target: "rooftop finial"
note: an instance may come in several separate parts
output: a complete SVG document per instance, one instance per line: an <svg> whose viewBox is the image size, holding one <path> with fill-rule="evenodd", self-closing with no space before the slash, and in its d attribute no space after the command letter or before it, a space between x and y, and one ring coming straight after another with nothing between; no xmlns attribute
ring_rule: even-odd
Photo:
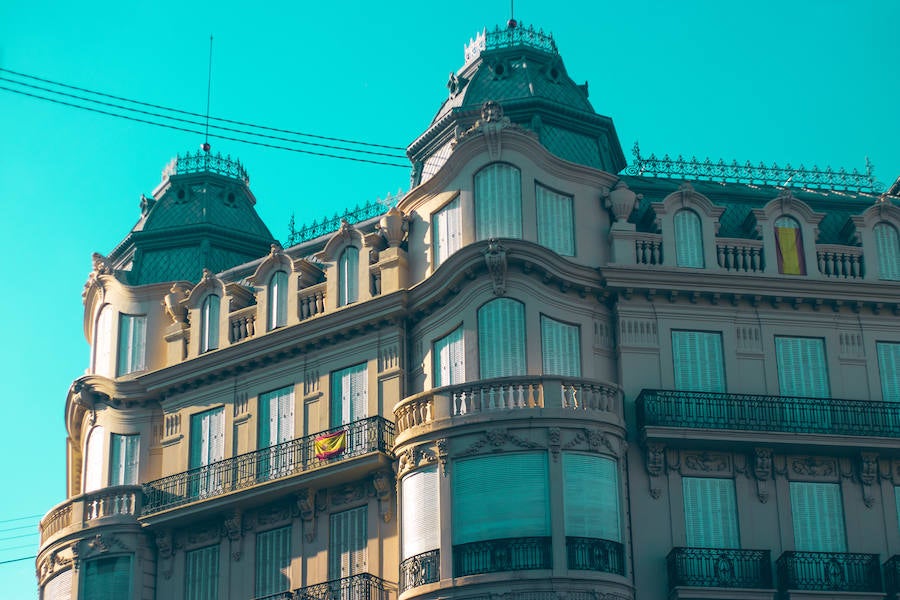
<svg viewBox="0 0 900 600"><path fill-rule="evenodd" d="M211 33L210 38L209 54L208 69L208 81L207 100L205 126L205 135L204 142L201 147L204 152L208 154L210 151L211 147L208 141L209 123L211 88L211 79L212 53L213 37Z"/></svg>
<svg viewBox="0 0 900 600"><path fill-rule="evenodd" d="M510 18L507 23L508 29L512 29L516 28L518 24L514 17L514 0L510 0Z"/></svg>

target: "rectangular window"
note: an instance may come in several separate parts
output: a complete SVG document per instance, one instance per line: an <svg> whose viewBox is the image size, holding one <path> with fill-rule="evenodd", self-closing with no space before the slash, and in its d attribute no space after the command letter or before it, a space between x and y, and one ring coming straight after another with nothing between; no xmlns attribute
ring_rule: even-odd
<svg viewBox="0 0 900 600"><path fill-rule="evenodd" d="M683 489L686 542L687 547L708 548L740 548L734 483L733 479L684 477L682 481Z"/></svg>
<svg viewBox="0 0 900 600"><path fill-rule="evenodd" d="M476 228L476 240L486 240L492 238L522 238L521 176L519 169L509 164L501 163L492 163L480 170L474 177L474 193Z"/></svg>
<svg viewBox="0 0 900 600"><path fill-rule="evenodd" d="M672 331L672 347L675 390L726 392L721 333L714 332L687 331Z"/></svg>
<svg viewBox="0 0 900 600"><path fill-rule="evenodd" d="M213 545L184 553L185 555L185 600L218 600L219 552L219 545Z"/></svg>
<svg viewBox="0 0 900 600"><path fill-rule="evenodd" d="M497 298L483 305L478 311L478 342L480 377L486 379L510 376L523 375L527 374L525 343L525 315L524 304L508 298Z"/></svg>
<svg viewBox="0 0 900 600"><path fill-rule="evenodd" d="M784 337L775 337L776 347L776 356L780 391L782 395L789 396L829 398L830 394L824 340L820 338Z"/></svg>
<svg viewBox="0 0 900 600"><path fill-rule="evenodd" d="M259 395L259 426L258 445L260 449L269 448L269 453L261 456L258 465L258 478L265 479L283 476L291 472L294 466L294 455L290 448L277 446L294 439L294 389L292 385L277 390Z"/></svg>
<svg viewBox="0 0 900 600"><path fill-rule="evenodd" d="M190 483L190 493L194 496L204 496L217 493L221 490L223 482L223 473L211 465L224 459L225 449L225 442L224 438L225 422L224 408L220 407L200 413L191 416L189 468L197 471L191 472Z"/></svg>
<svg viewBox="0 0 900 600"><path fill-rule="evenodd" d="M94 373L108 377L113 377L113 372L111 361L112 340L113 332L113 322L116 314L111 305L106 305L101 308L97 321L93 336L94 352Z"/></svg>
<svg viewBox="0 0 900 600"><path fill-rule="evenodd" d="M126 554L118 556L99 558L86 561L80 574L81 590L79 597L91 600L120 600L131 596L131 556Z"/></svg>
<svg viewBox="0 0 900 600"><path fill-rule="evenodd" d="M465 382L465 352L462 326L458 328L446 336L434 342L433 354L434 358L434 387L457 384Z"/></svg>
<svg viewBox="0 0 900 600"><path fill-rule="evenodd" d="M693 211L686 208L675 213L673 219L675 239L676 259L677 266L681 267L700 268L704 267L702 224L699 216Z"/></svg>
<svg viewBox="0 0 900 600"><path fill-rule="evenodd" d="M815 552L846 552L846 544L841 493L838 483L790 482L791 509L793 524L795 550Z"/></svg>
<svg viewBox="0 0 900 600"><path fill-rule="evenodd" d="M111 434L110 445L110 470L109 485L133 485L138 483L138 474L140 442L140 436L136 434L127 435Z"/></svg>
<svg viewBox="0 0 900 600"><path fill-rule="evenodd" d="M544 375L557 375L569 377L581 377L580 330L578 326L565 323L541 315L541 336L543 371Z"/></svg>
<svg viewBox="0 0 900 600"><path fill-rule="evenodd" d="M575 256L575 251L573 207L573 197L553 191L537 183L535 189L537 213L538 243L564 256Z"/></svg>
<svg viewBox="0 0 900 600"><path fill-rule="evenodd" d="M454 253L460 249L462 240L461 227L461 214L459 202L459 198L457 197L435 213L432 217L433 270L435 269Z"/></svg>
<svg viewBox="0 0 900 600"><path fill-rule="evenodd" d="M876 345L880 377L882 389L882 399L886 402L900 402L900 343L896 343L878 342Z"/></svg>
<svg viewBox="0 0 900 600"><path fill-rule="evenodd" d="M118 352L117 377L134 372L146 369L145 357L146 335L146 315L135 315L119 314L119 323Z"/></svg>
<svg viewBox="0 0 900 600"><path fill-rule="evenodd" d="M290 576L291 550L291 527L288 526L256 534L256 570L255 593L257 597L288 591L291 587Z"/></svg>
<svg viewBox="0 0 900 600"><path fill-rule="evenodd" d="M437 466L429 466L404 477L401 483L402 505L402 560L440 547L440 507L439 480Z"/></svg>
<svg viewBox="0 0 900 600"><path fill-rule="evenodd" d="M330 537L328 571L328 576L330 580L348 577L367 571L367 547L368 543L367 526L367 506L362 506L351 510L331 514L330 520Z"/></svg>
<svg viewBox="0 0 900 600"><path fill-rule="evenodd" d="M615 460L606 457L568 452L563 452L563 467L565 514L565 536L601 539L620 542L621 537L617 467Z"/></svg>
<svg viewBox="0 0 900 600"><path fill-rule="evenodd" d="M353 422L366 417L368 410L368 397L367 393L368 387L367 362L332 373L331 390L331 426L334 427Z"/></svg>

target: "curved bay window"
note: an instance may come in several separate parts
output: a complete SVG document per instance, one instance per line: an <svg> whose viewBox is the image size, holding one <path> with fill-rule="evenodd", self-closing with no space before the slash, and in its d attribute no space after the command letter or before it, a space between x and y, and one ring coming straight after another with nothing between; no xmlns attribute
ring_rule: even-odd
<svg viewBox="0 0 900 600"><path fill-rule="evenodd" d="M497 298L483 305L477 312L480 367L480 378L485 379L526 374L526 368L524 303L507 298Z"/></svg>
<svg viewBox="0 0 900 600"><path fill-rule="evenodd" d="M506 163L493 163L481 169L474 177L475 198L476 240L484 240L492 238L522 238L521 175L518 168Z"/></svg>
<svg viewBox="0 0 900 600"><path fill-rule="evenodd" d="M439 580L440 510L439 478L436 464L404 476L401 482L402 509L401 514L401 549L400 582L401 591L434 582Z"/></svg>
<svg viewBox="0 0 900 600"><path fill-rule="evenodd" d="M900 237L895 227L891 224L882 222L875 225L874 232L879 272L879 279L886 280L896 281L900 280Z"/></svg>
<svg viewBox="0 0 900 600"><path fill-rule="evenodd" d="M783 216L776 220L774 229L777 261L779 273L794 275L806 275L806 269L801 228L799 223L794 218Z"/></svg>
<svg viewBox="0 0 900 600"><path fill-rule="evenodd" d="M354 246L348 246L341 255L339 260L338 283L338 306L344 306L356 302L358 298L359 262L359 249Z"/></svg>
<svg viewBox="0 0 900 600"><path fill-rule="evenodd" d="M702 226L700 218L693 210L683 209L674 214L674 221L676 256L676 263L678 267L701 268L705 267L703 252Z"/></svg>
<svg viewBox="0 0 900 600"><path fill-rule="evenodd" d="M624 555L620 519L618 474L616 461L608 457L569 452L564 452L562 461L564 482L565 526L568 568L579 570L591 570L624 575Z"/></svg>
<svg viewBox="0 0 900 600"><path fill-rule="evenodd" d="M270 279L268 290L268 303L267 330L271 330L279 327L285 326L287 322L287 273L283 271L276 271Z"/></svg>
<svg viewBox="0 0 900 600"><path fill-rule="evenodd" d="M201 308L201 313L200 352L203 353L218 348L219 336L219 327L220 299L218 295L212 294L205 298Z"/></svg>

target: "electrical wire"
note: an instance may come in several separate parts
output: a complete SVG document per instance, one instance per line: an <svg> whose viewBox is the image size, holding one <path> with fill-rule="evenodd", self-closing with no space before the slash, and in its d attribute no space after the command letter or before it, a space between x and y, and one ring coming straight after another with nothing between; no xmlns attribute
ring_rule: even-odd
<svg viewBox="0 0 900 600"><path fill-rule="evenodd" d="M190 116L200 118L205 118L203 114L132 99L82 87L72 85L0 67L0 72L6 72L18 76L65 88L83 92L99 96ZM329 141L374 147L393 150L405 151L404 147L393 146L320 135L260 125L225 118L210 116L210 120L236 125L304 137Z"/></svg>
<svg viewBox="0 0 900 600"><path fill-rule="evenodd" d="M25 544L3 548L0 548L0 553L5 552L11 550L26 548L30 548L35 547L36 544L32 543L30 544Z"/></svg>
<svg viewBox="0 0 900 600"><path fill-rule="evenodd" d="M0 533L4 533L12 531L25 529L34 527L35 528L38 526L39 522L36 522L28 525L6 528L0 529Z"/></svg>
<svg viewBox="0 0 900 600"><path fill-rule="evenodd" d="M33 532L12 536L0 538L0 542L5 541L23 538L38 535L39 531L35 525L35 530Z"/></svg>
<svg viewBox="0 0 900 600"><path fill-rule="evenodd" d="M29 519L38 518L43 516L43 514L37 514L1 520L0 519L0 523L4 523L23 520Z"/></svg>
<svg viewBox="0 0 900 600"><path fill-rule="evenodd" d="M21 557L13 559L8 560L0 561L0 565L1 565L18 562L26 560L35 559L37 555L32 555L34 556Z"/></svg>
<svg viewBox="0 0 900 600"><path fill-rule="evenodd" d="M132 121L199 135L203 135L204 132L173 125L148 120L72 103L11 88L4 86L0 86L1 90L66 106ZM410 165L406 165L350 156L344 156L289 147L217 134L209 134L212 138L242 143L275 149L284 150L304 154L370 164L396 167L408 169Z"/></svg>

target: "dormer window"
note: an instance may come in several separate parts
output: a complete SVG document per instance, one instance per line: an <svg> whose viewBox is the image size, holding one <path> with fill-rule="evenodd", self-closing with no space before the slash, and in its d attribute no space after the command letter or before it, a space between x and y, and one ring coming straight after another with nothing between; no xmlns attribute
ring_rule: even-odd
<svg viewBox="0 0 900 600"><path fill-rule="evenodd" d="M200 352L203 353L218 348L219 334L220 299L218 295L211 294L204 299L201 310Z"/></svg>
<svg viewBox="0 0 900 600"><path fill-rule="evenodd" d="M879 272L879 279L884 280L896 281L900 280L900 237L895 227L889 223L883 222L875 225L874 232Z"/></svg>
<svg viewBox="0 0 900 600"><path fill-rule="evenodd" d="M699 268L704 268L702 226L700 218L693 210L683 209L674 214L674 220L676 259L676 263L678 267Z"/></svg>
<svg viewBox="0 0 900 600"><path fill-rule="evenodd" d="M287 273L279 270L274 273L270 279L268 291L268 303L267 330L272 330L276 328L285 326L287 322Z"/></svg>
<svg viewBox="0 0 900 600"><path fill-rule="evenodd" d="M354 246L348 246L343 252L339 260L339 266L338 279L339 289L338 306L344 306L358 301L358 278L359 249Z"/></svg>
<svg viewBox="0 0 900 600"><path fill-rule="evenodd" d="M483 241L492 238L522 238L521 177L519 169L507 163L493 163L480 170L474 177L475 194L476 238Z"/></svg>
<svg viewBox="0 0 900 600"><path fill-rule="evenodd" d="M799 223L793 218L786 216L782 216L775 221L775 243L779 273L794 275L806 275L806 269L804 256L802 235Z"/></svg>

